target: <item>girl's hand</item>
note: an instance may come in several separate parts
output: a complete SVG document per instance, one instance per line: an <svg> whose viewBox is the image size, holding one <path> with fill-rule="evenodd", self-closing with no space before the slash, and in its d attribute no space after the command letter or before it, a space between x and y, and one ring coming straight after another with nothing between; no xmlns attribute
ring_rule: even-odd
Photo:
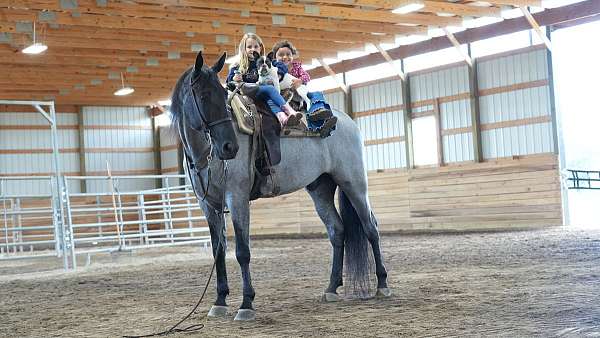
<svg viewBox="0 0 600 338"><path fill-rule="evenodd" d="M242 75L238 73L239 74L235 74L233 78L233 80L237 82L241 82L243 80Z"/></svg>
<svg viewBox="0 0 600 338"><path fill-rule="evenodd" d="M303 84L302 81L303 80L297 79L293 79L292 82L292 87L295 89L299 87Z"/></svg>

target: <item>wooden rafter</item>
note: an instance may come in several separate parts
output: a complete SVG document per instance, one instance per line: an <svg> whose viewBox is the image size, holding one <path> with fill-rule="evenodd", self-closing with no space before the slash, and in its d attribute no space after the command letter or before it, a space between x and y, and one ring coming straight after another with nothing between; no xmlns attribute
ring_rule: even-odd
<svg viewBox="0 0 600 338"><path fill-rule="evenodd" d="M523 6L520 7L520 8L525 17L531 26L538 36L544 43L548 49L548 50L552 51L552 46L551 42L541 29L539 25L533 17L527 8Z"/></svg>
<svg viewBox="0 0 600 338"><path fill-rule="evenodd" d="M463 58L468 65L472 67L473 63L471 57L464 52L460 44L452 32L450 32L447 28L443 28L444 31L447 37L455 48Z"/></svg>
<svg viewBox="0 0 600 338"><path fill-rule="evenodd" d="M295 16L302 16L326 18L338 18L350 21L355 20L375 22L397 23L430 25L452 25L461 22L456 18L440 17L422 14L409 14L400 16L390 12L364 9L359 8L324 5L316 5L314 11L307 11L304 4L284 2L280 5L275 5L272 1L260 0L256 0L251 3L244 1L230 1L226 2L213 0L142 0L146 3L181 6L186 6L194 8L203 8L222 9L238 11L247 11L252 14L257 13L262 13Z"/></svg>
<svg viewBox="0 0 600 338"><path fill-rule="evenodd" d="M500 15L500 8L491 6L487 7L475 6L467 4L441 1L429 1L425 0L424 3L425 7L419 10L420 12L439 13L444 13L453 14L459 16L471 16L475 17L492 16L496 17ZM373 7L391 10L397 8L406 3L406 0L355 0L354 3L356 5Z"/></svg>
<svg viewBox="0 0 600 338"><path fill-rule="evenodd" d="M394 70L398 76L399 76L402 81L405 81L406 77L403 71L397 67L394 63L394 61L391 57L387 52L387 51L382 48L380 44L375 44L375 46L383 57Z"/></svg>
<svg viewBox="0 0 600 338"><path fill-rule="evenodd" d="M319 58L318 61L324 69L328 72L329 76L333 78L338 85L344 92L347 95L349 91L346 85L338 79L336 75L326 62L321 58Z"/></svg>

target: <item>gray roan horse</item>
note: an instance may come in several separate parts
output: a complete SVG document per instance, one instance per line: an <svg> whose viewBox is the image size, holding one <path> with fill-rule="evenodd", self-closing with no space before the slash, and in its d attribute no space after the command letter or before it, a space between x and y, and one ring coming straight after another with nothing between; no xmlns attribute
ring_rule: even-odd
<svg viewBox="0 0 600 338"><path fill-rule="evenodd" d="M250 175L252 137L238 132L227 106L227 92L219 82L217 75L224 66L225 54L211 67L206 66L200 52L194 66L184 72L176 84L172 98L171 112L173 124L178 130L188 164L188 174L209 225L217 276L217 298L208 316L225 316L227 312L226 298L229 293L225 260L226 247L224 205L229 209L235 233L236 245L236 257L241 269L243 280L243 301L234 320L255 320L255 311L252 305L255 295L250 272L249 203L251 188L255 178ZM305 188L313 200L317 213L325 225L333 250L332 268L329 284L322 297L326 301L341 300L336 291L342 284L343 268L345 263L346 285L369 285L369 242L372 250L377 280L377 297L388 297L391 293L387 285L387 272L382 259L379 234L375 217L371 210L367 194L367 177L363 162L362 143L358 128L345 113L335 113L339 120L334 134L326 138L281 138L281 163L274 167L277 172L281 195ZM339 186L340 214L336 209L334 202L334 193ZM269 191L270 187L265 185L260 191Z"/></svg>

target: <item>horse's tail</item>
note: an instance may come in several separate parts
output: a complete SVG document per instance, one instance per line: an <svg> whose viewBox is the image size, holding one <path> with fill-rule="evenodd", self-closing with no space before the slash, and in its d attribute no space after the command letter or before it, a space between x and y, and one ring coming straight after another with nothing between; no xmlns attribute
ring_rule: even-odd
<svg viewBox="0 0 600 338"><path fill-rule="evenodd" d="M372 290L370 277L373 269L372 256L368 239L355 209L344 192L340 188L339 193L339 202L340 214L344 228L344 234L345 260L344 264L345 272L345 288L346 294L352 294L361 298L365 298L369 296Z"/></svg>

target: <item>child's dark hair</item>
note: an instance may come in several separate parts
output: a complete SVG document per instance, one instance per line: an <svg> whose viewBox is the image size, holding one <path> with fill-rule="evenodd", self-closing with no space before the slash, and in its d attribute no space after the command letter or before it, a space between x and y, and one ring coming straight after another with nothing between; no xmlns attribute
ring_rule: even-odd
<svg viewBox="0 0 600 338"><path fill-rule="evenodd" d="M285 47L289 48L292 53L292 55L296 56L298 54L296 49L292 43L290 41L286 40L282 40L274 44L272 50L274 54L277 54L277 51L281 48L285 48Z"/></svg>

